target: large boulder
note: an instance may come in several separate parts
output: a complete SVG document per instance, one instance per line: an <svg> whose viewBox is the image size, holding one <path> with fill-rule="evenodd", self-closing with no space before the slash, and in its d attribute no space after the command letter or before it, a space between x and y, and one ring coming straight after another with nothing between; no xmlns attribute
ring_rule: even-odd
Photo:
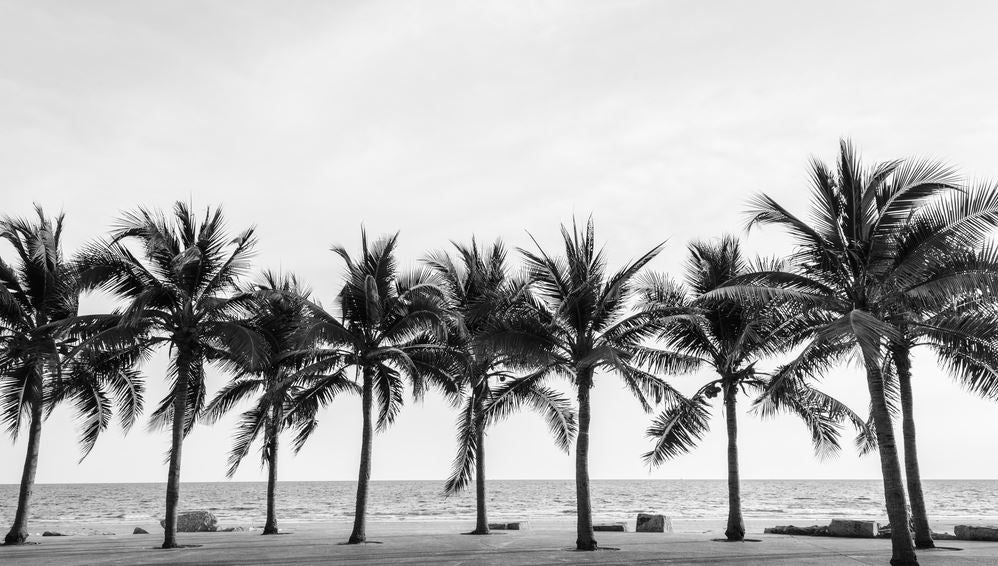
<svg viewBox="0 0 998 566"><path fill-rule="evenodd" d="M636 532L673 532L673 528L671 518L660 514L654 514L638 513L636 521Z"/></svg>
<svg viewBox="0 0 998 566"><path fill-rule="evenodd" d="M150 534L146 530L141 527L135 527L132 534L135 535L139 535Z"/></svg>
<svg viewBox="0 0 998 566"><path fill-rule="evenodd" d="M998 528L994 527L985 527L975 526L959 525L954 528L954 533L957 539L966 540L991 541L998 541Z"/></svg>
<svg viewBox="0 0 998 566"><path fill-rule="evenodd" d="M177 532L215 532L218 530L216 517L208 511L203 510L185 512L178 514L177 525ZM160 521L161 526L165 527L165 519Z"/></svg>
<svg viewBox="0 0 998 566"><path fill-rule="evenodd" d="M879 532L879 523L872 521L863 521L853 520L833 519L828 527L829 535L837 537L864 538L873 538L877 536Z"/></svg>

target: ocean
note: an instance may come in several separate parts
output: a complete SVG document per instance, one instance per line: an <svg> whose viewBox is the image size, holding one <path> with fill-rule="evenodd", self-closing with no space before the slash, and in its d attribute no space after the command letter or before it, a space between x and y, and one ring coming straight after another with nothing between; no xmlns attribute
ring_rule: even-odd
<svg viewBox="0 0 998 566"><path fill-rule="evenodd" d="M742 482L743 512L748 525L823 524L836 517L887 521L880 480L747 480ZM31 515L31 532L69 525L76 530L130 531L133 525L156 525L164 510L165 484L156 483L130 484L42 484L35 487ZM594 480L591 487L595 519L608 521L633 520L637 512L657 512L672 516L676 523L690 525L722 523L727 513L727 493L725 480ZM442 492L443 481L373 481L369 501L369 521L474 521L475 507L473 490L447 498ZM488 483L490 520L574 521L575 497L573 480L495 480ZM958 522L998 524L998 480L930 480L923 484L932 523L948 530ZM352 521L355 482L280 482L278 488L278 517L281 524ZM217 482L182 484L181 509L208 509L214 513L222 526L260 527L265 517L265 483ZM16 504L18 485L0 485L0 524L10 525Z"/></svg>

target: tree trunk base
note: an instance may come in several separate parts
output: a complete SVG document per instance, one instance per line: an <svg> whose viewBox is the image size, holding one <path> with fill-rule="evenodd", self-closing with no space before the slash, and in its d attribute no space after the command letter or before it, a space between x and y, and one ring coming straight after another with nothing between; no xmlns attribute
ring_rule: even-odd
<svg viewBox="0 0 998 566"><path fill-rule="evenodd" d="M4 541L4 545L18 545L25 544L28 537L28 533L24 532L18 532L12 531L6 535Z"/></svg>
<svg viewBox="0 0 998 566"><path fill-rule="evenodd" d="M262 534L265 535L275 535L279 534L279 529L275 526L269 526L265 527Z"/></svg>
<svg viewBox="0 0 998 566"><path fill-rule="evenodd" d="M744 540L744 531L735 531L727 530L725 534L727 541L734 542L739 542Z"/></svg>
<svg viewBox="0 0 998 566"><path fill-rule="evenodd" d="M351 535L346 544L361 544L366 542L366 536L361 536Z"/></svg>
<svg viewBox="0 0 998 566"><path fill-rule="evenodd" d="M474 535L489 535L491 534L490 529L486 528L485 529L477 528L476 529L467 534Z"/></svg>
<svg viewBox="0 0 998 566"><path fill-rule="evenodd" d="M584 551L594 551L598 550L598 545L596 540L592 539L587 541L581 539L577 539L577 550Z"/></svg>
<svg viewBox="0 0 998 566"><path fill-rule="evenodd" d="M166 541L162 544L161 548L164 549L170 549L177 548L180 546L174 541Z"/></svg>
<svg viewBox="0 0 998 566"><path fill-rule="evenodd" d="M914 555L911 559L897 558L898 559L893 558L889 561L891 566L918 566L918 562Z"/></svg>

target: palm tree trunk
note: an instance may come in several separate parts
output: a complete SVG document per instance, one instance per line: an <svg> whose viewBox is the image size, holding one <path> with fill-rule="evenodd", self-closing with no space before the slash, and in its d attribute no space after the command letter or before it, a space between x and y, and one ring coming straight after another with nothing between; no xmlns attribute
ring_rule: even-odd
<svg viewBox="0 0 998 566"><path fill-rule="evenodd" d="M598 547L594 534L592 523L592 509L590 495L590 485L588 463L590 415L590 390L592 386L592 370L582 370L577 373L578 398L579 408L579 421L576 452L577 527L577 550L596 551Z"/></svg>
<svg viewBox="0 0 998 566"><path fill-rule="evenodd" d="M872 410L881 462L887 512L892 528L892 557L890 562L891 566L914 566L918 564L911 536L908 527L909 520L902 481L900 465L891 420L884 393L884 386L882 376L878 365L867 360L866 364L868 387L871 398Z"/></svg>
<svg viewBox="0 0 998 566"><path fill-rule="evenodd" d="M274 406L267 424L268 452L267 456L268 470L267 501L266 521L262 535L278 534L275 497L278 468L278 424L280 416L278 407Z"/></svg>
<svg viewBox="0 0 998 566"><path fill-rule="evenodd" d="M13 524L9 532L5 537L4 544L9 545L23 544L28 537L27 526L30 507L30 499L32 494L38 463L43 416L41 373L33 377L29 432L25 458L19 491L18 504Z"/></svg>
<svg viewBox="0 0 998 566"><path fill-rule="evenodd" d="M725 403L728 444L727 448L729 513L725 535L728 541L744 541L745 528L741 510L740 491L740 482L737 441L736 386L732 381L725 388Z"/></svg>
<svg viewBox="0 0 998 566"><path fill-rule="evenodd" d="M362 441L356 500L354 527L348 541L349 545L366 542L366 513L370 476L373 440L372 412L373 398L373 376L366 366L363 371L362 400L363 427L362 432Z"/></svg>
<svg viewBox="0 0 998 566"><path fill-rule="evenodd" d="M487 497L485 479L485 450L484 445L485 435L483 419L478 419L476 458L476 527L472 534L488 535L490 532L487 515Z"/></svg>
<svg viewBox="0 0 998 566"><path fill-rule="evenodd" d="M913 397L911 383L910 353L907 347L895 347L894 356L899 382L902 412L902 425L904 448L905 473L914 526L915 548L934 548L930 527L928 521L921 481L917 453L915 424L913 414Z"/></svg>
<svg viewBox="0 0 998 566"><path fill-rule="evenodd" d="M178 509L180 494L180 473L187 405L186 400L189 387L191 356L181 350L178 354L178 384L173 406L172 440L169 464L166 497L165 537L162 549L175 548L179 545L176 540Z"/></svg>

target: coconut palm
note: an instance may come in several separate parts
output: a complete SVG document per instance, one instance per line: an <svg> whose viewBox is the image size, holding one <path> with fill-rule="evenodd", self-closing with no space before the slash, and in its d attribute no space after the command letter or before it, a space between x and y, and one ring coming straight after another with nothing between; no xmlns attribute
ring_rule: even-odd
<svg viewBox="0 0 998 566"><path fill-rule="evenodd" d="M171 427L171 443L167 486L164 548L176 547L177 512L180 493L182 443L206 404L206 367L213 363L234 371L262 364L268 354L266 341L242 321L248 297L238 294L238 280L249 268L248 260L255 242L252 228L233 237L226 231L221 210L209 208L199 223L189 206L178 201L171 217L143 208L124 214L108 240L97 241L85 249L79 258L81 286L85 289L100 289L111 293L125 302L123 310L112 317L117 324L88 341L96 350L126 340L136 340L148 349L167 346L171 355L168 376L170 390L152 415L151 426L155 428ZM140 255L136 255L128 245L135 245Z"/></svg>
<svg viewBox="0 0 998 566"><path fill-rule="evenodd" d="M715 242L698 241L691 244L686 278L688 289L677 285L662 276L651 276L643 298L646 303L659 302L688 312L687 317L676 317L658 334L669 352L686 362L680 369L691 374L709 368L718 376L704 384L688 399L679 399L667 406L649 429L647 435L655 440L654 448L643 456L653 466L690 451L709 429L712 399L721 394L727 430L728 487L729 511L725 535L730 542L744 540L745 529L741 508L737 434L737 392L760 394L767 389L769 378L755 367L761 360L781 353L793 346L802 331L808 328L798 310L786 302L754 303L742 304L726 299L706 299L706 295L733 278L753 271L779 269L779 262L759 262L754 265L744 259L737 238L727 236ZM865 429L865 421L838 401L812 388L802 388L762 406L764 416L782 410L799 416L810 431L816 452L823 456L838 450L838 420L848 418L861 430Z"/></svg>
<svg viewBox="0 0 998 566"><path fill-rule="evenodd" d="M915 160L896 160L864 168L850 142L841 142L837 171L815 160L812 164L812 213L807 222L793 214L769 196L761 195L753 201L750 224L773 224L783 227L798 245L793 257L794 270L757 273L736 278L713 293L717 296L748 300L788 299L834 316L833 321L815 326L814 336L785 374L802 380L808 366L820 366L823 355L841 350L853 340L861 350L882 468L887 510L892 526L892 564L918 564L911 535L900 465L885 388L883 368L889 349L902 341L902 335L892 321L896 313L898 288L927 304L940 304L980 283L973 277L958 271L927 280L922 277L947 256L939 252L959 241L977 241L992 230L997 216L987 190L961 191L952 170L938 163ZM908 226L924 224L941 228L935 235L926 234L907 247L901 246L902 236ZM779 379L772 387L782 387Z"/></svg>
<svg viewBox="0 0 998 566"><path fill-rule="evenodd" d="M578 403L578 432L576 444L577 546L578 550L596 550L598 545L593 533L588 464L591 390L597 371L617 374L646 411L653 409L649 397L656 403L680 395L662 380L641 368L643 363L662 368L684 362L644 345L668 318L654 309L630 310L629 303L636 288L635 279L640 270L660 252L660 245L611 275L607 273L606 261L602 250L597 250L593 223L591 218L582 231L573 223L572 230L562 226L564 258L553 258L538 245L536 253L522 249L528 274L540 300L530 308L530 316L518 316L504 323L489 339L511 355L529 354L545 360L536 371L517 380L518 387L539 386L550 377L557 375L567 378L576 391Z"/></svg>
<svg viewBox="0 0 998 566"><path fill-rule="evenodd" d="M247 323L266 341L270 356L260 365L240 371L233 381L222 388L204 410L202 420L211 425L241 402L256 398L251 408L243 412L228 459L227 477L232 477L256 440L262 437L261 458L268 471L266 522L263 531L263 535L278 534L275 497L278 468L279 439L286 426L285 413L291 400L304 386L293 377L302 367L301 357L294 354L298 351L297 332L309 315L305 303L309 294L293 275L282 275L268 271L263 273L262 280L244 291L253 296L253 301L247 305L249 317ZM329 384L348 391L357 389L349 380Z"/></svg>
<svg viewBox="0 0 998 566"><path fill-rule="evenodd" d="M337 299L340 316L335 316L314 303L310 303L311 319L298 335L309 362L297 375L311 378L311 384L295 397L288 418L294 422L300 438L306 438L316 425L315 413L332 399L331 390L339 390L338 384L351 376L361 384L362 410L362 438L354 526L348 542L354 544L366 542L366 516L374 434L373 410L376 402L379 412L376 428L383 431L394 421L402 406L405 379L410 382L414 397L421 398L429 384L453 395L458 391L452 375L455 362L445 342L449 312L444 294L427 269L400 274L397 269L395 255L398 234L382 237L369 246L366 232L361 232L361 256L354 258L342 246L332 248L346 263L345 283Z"/></svg>
<svg viewBox="0 0 998 566"><path fill-rule="evenodd" d="M904 446L904 465L916 548L934 548L927 515L918 462L912 391L911 351L918 346L924 346L934 353L938 361L955 379L969 390L987 398L998 399L998 319L994 306L994 290L998 285L998 250L988 244L976 250L967 248L977 243L974 234L964 235L962 240L951 241L936 253L942 256L929 263L919 276L912 276L908 287L899 287L891 298L889 319L898 332L898 340L891 345L888 357L896 373ZM903 256L905 250L917 247L925 236L939 233L942 227L937 225L920 226L918 221L906 233L901 242L899 255ZM937 293L926 296L920 291L927 285L933 285L937 280L948 281L954 293L948 296ZM991 191L992 204L974 207L975 215L987 210L998 211L998 193ZM968 222L964 215L949 218L948 224ZM940 298L946 298L942 305L935 301ZM979 195L986 196L989 191L980 191Z"/></svg>
<svg viewBox="0 0 998 566"><path fill-rule="evenodd" d="M27 525L40 448L43 421L57 405L70 403L81 425L80 441L83 448L81 460L89 454L99 435L110 424L113 406L117 405L123 427L128 430L142 409L143 385L139 375L128 367L143 355L140 349L129 347L107 352L81 351L71 357L79 338L64 326L77 315L79 291L73 266L65 260L61 245L63 215L50 219L36 206L37 221L5 217L0 223L0 237L14 248L18 262L11 264L0 259L0 419L15 440L27 420L28 441L14 520L4 544L23 544L28 537Z"/></svg>
<svg viewBox="0 0 998 566"><path fill-rule="evenodd" d="M559 393L535 383L522 387L513 379L517 368L533 369L529 360L519 356L505 356L487 341L488 334L504 316L523 308L528 293L527 282L511 277L507 265L507 250L499 240L482 250L473 238L470 247L455 243L457 259L444 252L433 254L426 261L439 276L450 303L457 314L457 328L449 334L449 342L463 354L464 362L460 367L460 380L467 392L463 397L457 425L458 451L445 487L445 493L455 493L465 488L474 474L476 486L476 526L472 534L489 534L486 501L485 468L485 435L488 427L521 407L532 407L544 416L559 448L569 452L576 428L574 412L570 401Z"/></svg>

